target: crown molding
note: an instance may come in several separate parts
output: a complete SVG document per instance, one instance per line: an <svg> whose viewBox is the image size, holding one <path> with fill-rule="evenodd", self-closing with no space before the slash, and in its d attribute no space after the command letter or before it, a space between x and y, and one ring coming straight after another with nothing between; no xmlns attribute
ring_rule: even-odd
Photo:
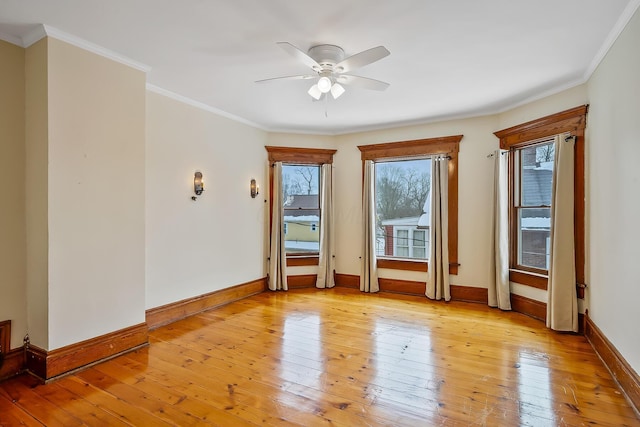
<svg viewBox="0 0 640 427"><path fill-rule="evenodd" d="M617 39L633 16L640 5L640 0L631 0L623 11L615 25L609 33L596 55L591 62L585 72L584 76L584 80L587 81L595 71L600 63L604 58Z"/></svg>
<svg viewBox="0 0 640 427"><path fill-rule="evenodd" d="M0 40L22 47L23 47L22 39L19 37L11 35L6 33L0 32Z"/></svg>
<svg viewBox="0 0 640 427"><path fill-rule="evenodd" d="M17 43L25 48L30 46L45 37L50 37L59 40L95 54L99 55L143 72L148 73L151 69L151 67L108 49L47 25L41 24L21 38L21 43Z"/></svg>
<svg viewBox="0 0 640 427"><path fill-rule="evenodd" d="M267 130L263 126L243 118L224 111L188 97L170 91L155 85L148 83L147 82L146 87L147 90L167 97L180 102L229 119L262 130Z"/></svg>
<svg viewBox="0 0 640 427"><path fill-rule="evenodd" d="M22 42L21 45L23 48L27 48L43 38L47 36L44 24L38 24L30 31L21 37Z"/></svg>

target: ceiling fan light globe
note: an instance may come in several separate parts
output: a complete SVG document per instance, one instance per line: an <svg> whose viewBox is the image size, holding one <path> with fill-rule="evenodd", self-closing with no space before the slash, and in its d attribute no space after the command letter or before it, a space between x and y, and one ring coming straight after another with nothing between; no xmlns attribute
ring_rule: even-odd
<svg viewBox="0 0 640 427"><path fill-rule="evenodd" d="M322 93L318 87L318 86L319 85L315 84L308 90L308 94L312 97L317 100L319 100L322 95Z"/></svg>
<svg viewBox="0 0 640 427"><path fill-rule="evenodd" d="M345 91L344 87L338 83L335 83L331 88L331 93L334 99L336 99L342 95Z"/></svg>
<svg viewBox="0 0 640 427"><path fill-rule="evenodd" d="M331 90L332 84L332 83L329 77L323 76L318 81L317 86L321 93L327 93Z"/></svg>

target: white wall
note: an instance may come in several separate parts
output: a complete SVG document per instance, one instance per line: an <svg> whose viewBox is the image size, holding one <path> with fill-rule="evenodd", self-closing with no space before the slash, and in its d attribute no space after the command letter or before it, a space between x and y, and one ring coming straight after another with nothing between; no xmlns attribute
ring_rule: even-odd
<svg viewBox="0 0 640 427"><path fill-rule="evenodd" d="M356 275L360 274L360 262L362 226L361 200L362 162L358 145L401 141L464 134L460 144L459 163L459 260L460 266L458 275L452 277L452 284L475 287L486 287L489 279L490 220L493 176L493 163L487 156L498 146L498 140L493 134L497 126L495 116L489 116L376 131L338 136L338 151L335 162L337 235L337 250L336 269L338 273ZM426 281L426 275L413 272L380 270L380 276L407 280Z"/></svg>
<svg viewBox="0 0 640 427"><path fill-rule="evenodd" d="M262 131L197 108L151 91L147 91L146 189L140 197L146 198L146 308L151 308L266 277L264 230L268 181L266 143L266 133ZM194 171L203 172L205 191L196 201L192 201ZM253 200L250 196L250 178L255 178L260 186L260 195Z"/></svg>
<svg viewBox="0 0 640 427"><path fill-rule="evenodd" d="M49 340L49 308L48 245L49 241L48 214L49 210L48 205L48 88L48 40L44 38L32 45L25 51L25 153L26 161L25 174L26 202L25 210L27 255L26 264L27 324L31 344L48 350Z"/></svg>
<svg viewBox="0 0 640 427"><path fill-rule="evenodd" d="M588 82L588 91L590 106L588 117L587 176L588 248L587 293L590 317L637 372L640 372L640 335L637 330L640 323L640 312L637 307L640 299L640 283L637 266L640 259L640 50L640 11L637 11Z"/></svg>
<svg viewBox="0 0 640 427"><path fill-rule="evenodd" d="M25 192L26 188L24 180L26 163L26 154L24 141L25 123L25 53L23 49L0 40L0 95L0 178L0 321L11 320L11 348L16 348L22 345L22 337L27 333L26 288L26 243ZM10 350L3 347L2 352Z"/></svg>
<svg viewBox="0 0 640 427"><path fill-rule="evenodd" d="M145 73L55 39L48 39L48 122L49 286L49 336L48 351L144 322L145 318L144 306L145 178Z"/></svg>

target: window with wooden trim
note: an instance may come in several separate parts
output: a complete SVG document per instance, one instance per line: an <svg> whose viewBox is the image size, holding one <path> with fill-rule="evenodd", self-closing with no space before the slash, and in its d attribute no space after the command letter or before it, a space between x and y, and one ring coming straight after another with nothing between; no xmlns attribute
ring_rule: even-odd
<svg viewBox="0 0 640 427"><path fill-rule="evenodd" d="M376 181L380 175L383 165L400 166L404 164L407 168L418 160L430 165L430 157L436 155L445 155L449 157L449 203L448 207L449 225L449 255L450 263L449 270L451 274L457 274L458 268L458 161L459 145L462 135L359 146L362 161L372 160L376 167ZM414 225L400 224L401 215L399 212L391 222L381 218L380 225L382 238L378 242L378 267L415 271L418 265L425 266L425 261L428 256L428 229L419 227L418 223ZM416 207L405 218L412 218L419 222L424 213L424 207L427 202L425 194L414 196ZM425 172L428 180L430 176L430 166L416 169L418 174ZM376 199L380 201L381 191L379 187L382 183L376 182ZM376 206L379 218L382 207ZM406 185L400 192L408 190ZM407 199L403 204L411 204ZM395 227L385 227L393 224Z"/></svg>
<svg viewBox="0 0 640 427"><path fill-rule="evenodd" d="M550 217L551 203L551 177L553 173L553 139L556 135L569 134L575 137L575 174L574 223L576 276L578 283L584 283L585 246L584 241L584 200L585 196L584 181L584 132L588 107L584 105L493 133L500 139L500 148L509 150L510 220L510 281L542 289L547 289L549 246L548 236L551 223ZM583 289L578 287L578 297L584 297Z"/></svg>
<svg viewBox="0 0 640 427"><path fill-rule="evenodd" d="M276 162L283 162L283 192L282 196L284 215L285 245L287 257L287 265L317 265L318 261L320 222L321 211L319 198L321 166L325 164L331 164L336 150L324 149L266 146L270 165ZM273 195L273 168L270 168L270 195ZM273 198L270 196L270 219L273 214Z"/></svg>

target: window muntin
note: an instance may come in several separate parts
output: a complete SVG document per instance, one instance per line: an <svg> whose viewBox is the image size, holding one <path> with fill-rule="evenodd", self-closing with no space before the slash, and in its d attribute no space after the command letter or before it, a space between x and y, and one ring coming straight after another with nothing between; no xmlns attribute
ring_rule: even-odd
<svg viewBox="0 0 640 427"><path fill-rule="evenodd" d="M546 274L549 266L552 193L552 182L554 162L554 147L553 140L547 140L536 144L517 149L513 152L515 173L513 175L513 221L514 248L515 256L512 262L514 268Z"/></svg>
<svg viewBox="0 0 640 427"><path fill-rule="evenodd" d="M430 192L431 160L427 157L375 162L375 187L377 230L377 256L382 257L396 257L410 259L427 259L426 235L428 235L430 201L428 197Z"/></svg>
<svg viewBox="0 0 640 427"><path fill-rule="evenodd" d="M320 203L319 199L320 179L320 165L282 164L282 181L284 220L286 232L285 237L285 251L288 255L293 254L317 254L319 250L319 239Z"/></svg>

